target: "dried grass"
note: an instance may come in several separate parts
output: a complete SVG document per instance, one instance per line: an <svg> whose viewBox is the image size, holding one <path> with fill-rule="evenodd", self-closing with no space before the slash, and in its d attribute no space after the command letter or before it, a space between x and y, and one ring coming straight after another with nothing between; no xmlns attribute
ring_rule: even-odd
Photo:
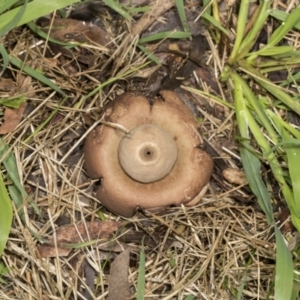
<svg viewBox="0 0 300 300"><path fill-rule="evenodd" d="M267 299L273 289L275 263L273 230L268 227L265 217L243 187L231 187L224 190L218 183L219 174L215 174L209 192L198 206L190 208L183 207L173 208L160 216L138 214L128 221L137 232L143 232L156 237L157 247L146 246L146 282L145 299L183 299L188 295L193 295L198 299L236 299L240 289L242 299ZM95 57L98 64L88 69L72 73L66 71L67 62L63 65L58 65L53 57L54 66L49 66L49 60L43 56L44 48L40 45L29 47L38 41L30 32L23 28L21 37L17 37L17 31L11 33L10 42L13 46L12 53L20 53L24 47L22 41L29 41L24 58L25 63L36 62L41 69L71 96L47 126L35 134L34 132L61 100L60 96L37 82L33 83L35 94L28 101L27 114L16 130L4 138L13 151L17 160L21 179L31 197L28 201L33 201L41 212L39 216L28 202L24 204L28 225L42 237L46 237L52 234L59 224L84 222L98 219L98 213L101 209L108 220L116 220L121 218L106 211L94 196L97 182L93 182L87 177L83 165L82 147L91 123L97 120L102 107L116 96L127 89L127 80L120 80L100 90L88 99L81 99L99 85L99 81L93 77L93 72L97 72L97 66L107 64L101 48L89 47L89 55ZM0 298L12 300L46 299L80 299L79 287L86 285L80 270L80 262L86 258L90 264L96 271L95 299L106 299L108 288L108 261L114 254L109 251L103 251L99 244L74 250L69 257L40 258L36 246L40 243L22 223L15 210L15 217L9 241L2 260L9 269L9 275L1 285ZM205 137L229 165L239 168L239 161L221 149L224 141L232 142L235 129L232 114L228 109L221 118L217 115L207 114L200 104L198 108L205 116L201 126ZM111 72L115 74L122 74L143 64L146 58L137 53L134 43L125 43L127 48L117 50L123 53L122 60ZM132 260L136 262L131 266L129 280L134 292L138 274L138 258L139 248L134 244L129 244L132 248ZM222 63L216 56L211 56L217 72ZM122 36L112 43L116 50L122 42ZM11 69L11 76L15 78L19 71ZM238 195L245 203L234 200ZM32 134L32 138L27 143L23 142ZM211 107L216 108L216 103L210 102ZM222 91L222 95L227 95L227 91Z"/></svg>

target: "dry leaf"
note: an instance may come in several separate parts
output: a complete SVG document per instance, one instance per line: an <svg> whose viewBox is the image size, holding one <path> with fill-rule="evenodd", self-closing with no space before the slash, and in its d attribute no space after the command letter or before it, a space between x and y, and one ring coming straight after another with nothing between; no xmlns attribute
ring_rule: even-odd
<svg viewBox="0 0 300 300"><path fill-rule="evenodd" d="M107 300L124 300L130 297L130 291L128 281L129 264L130 258L130 251L131 250L127 249L117 256L111 264L109 281L108 284L108 296Z"/></svg>
<svg viewBox="0 0 300 300"><path fill-rule="evenodd" d="M26 97L31 97L29 98L35 97L35 90L33 86L32 85L32 78L29 76L24 76L24 75L19 73L18 75L17 73L16 81L18 89L20 94L26 94Z"/></svg>
<svg viewBox="0 0 300 300"><path fill-rule="evenodd" d="M81 223L74 225L69 225L59 228L56 232L56 237L57 243L76 243L89 240L97 239L101 238L102 239L106 239L110 238L112 233L119 229L124 223L117 221L96 221L92 222Z"/></svg>
<svg viewBox="0 0 300 300"><path fill-rule="evenodd" d="M7 91L14 92L16 88L16 84L12 79L8 78L0 78L0 90L5 91Z"/></svg>
<svg viewBox="0 0 300 300"><path fill-rule="evenodd" d="M38 250L41 257L56 257L56 255L61 256L63 257L68 256L72 249L70 248L59 247L55 248L55 246L51 245L44 244L39 246L38 245Z"/></svg>
<svg viewBox="0 0 300 300"><path fill-rule="evenodd" d="M230 183L238 185L246 185L248 182L245 175L243 171L232 168L228 168L224 170L223 170L222 174L226 181L227 181Z"/></svg>
<svg viewBox="0 0 300 300"><path fill-rule="evenodd" d="M92 42L96 44L104 46L110 42L111 42L111 38L108 33L99 27L90 22L81 21L72 19L55 19L50 34L51 37L57 40L67 42L81 42L79 43L85 42L90 43ZM48 26L48 24L45 25Z"/></svg>
<svg viewBox="0 0 300 300"><path fill-rule="evenodd" d="M22 104L18 107L20 108L14 108L14 109L6 107L5 109L4 118L4 122L0 127L0 134L5 134L13 132L20 122L22 118L24 110L25 110L27 103L20 103Z"/></svg>
<svg viewBox="0 0 300 300"><path fill-rule="evenodd" d="M67 256L72 249L67 247L67 244L71 244L80 243L87 241L99 239L104 240L108 240L114 232L118 230L125 223L116 221L97 221L91 222L82 223L75 225L69 225L61 227L56 230L56 235L50 238L48 244L39 245L38 250L42 257L55 257L56 255L63 256ZM56 241L57 249L55 246L54 239L56 236Z"/></svg>
<svg viewBox="0 0 300 300"><path fill-rule="evenodd" d="M280 226L280 230L283 234L290 233L294 231L295 231L295 227L293 225L291 221L291 215L290 211L288 207L283 207L279 213L278 216L278 218Z"/></svg>
<svg viewBox="0 0 300 300"><path fill-rule="evenodd" d="M93 293L95 286L95 270L89 263L87 259L84 259L81 264L79 271L79 274L80 278L78 281L77 286L80 287L80 291L82 294L85 300L91 300L95 299L94 293ZM88 288L82 288L81 282L79 281L84 280ZM78 258L77 261L78 263Z"/></svg>

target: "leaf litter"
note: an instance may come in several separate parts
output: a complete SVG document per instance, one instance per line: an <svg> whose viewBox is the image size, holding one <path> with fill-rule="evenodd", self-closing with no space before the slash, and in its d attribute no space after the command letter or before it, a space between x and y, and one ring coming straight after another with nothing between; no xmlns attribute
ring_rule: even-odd
<svg viewBox="0 0 300 300"><path fill-rule="evenodd" d="M195 87L229 102L232 98L216 79L217 67L221 63L213 54L213 50L206 40L211 41L206 27L201 20L198 26L191 26L199 9L198 5L190 2L187 6L192 39L155 41L145 44L149 51L153 51L160 63L159 67L153 63L144 68L138 69L149 60L146 54L138 50L138 36L144 37L169 30L168 26L182 30L173 1L143 1L131 1L132 5L147 5L150 9L145 13L133 15L134 21L125 19L100 1L94 1L73 8L70 16L74 19L60 19L56 14L52 26L66 27L53 32L49 20L40 19L37 23L54 41L36 45L40 38L26 27L16 28L7 35L5 42L11 53L29 65L31 61L39 61L38 66L48 78L57 83L69 96L48 125L37 132L38 127L58 106L62 96L37 81L29 82L30 88L26 96L27 107L20 113L23 117L10 126L4 137L5 143L19 150L14 152L24 187L41 212L40 216L28 202L24 203L26 221L38 232L40 239L34 239L25 223L15 218L3 260L9 272L1 286L0 297L6 299L117 299L134 298L138 283L140 245L145 244L145 282L144 299L183 299L194 296L198 299L234 299L243 283L242 299L266 299L273 287L275 265L274 234L245 181L224 179L222 173L230 168L235 172L241 169L240 159L234 139L235 127L230 108L226 107L206 96L188 92L184 87ZM82 147L88 128L94 121L98 121L102 108L117 95L128 90L141 90L150 95L165 89L175 89L198 119L205 141L206 150L213 156L215 164L214 174L207 195L196 207L174 207L160 216L138 212L134 218L124 221L103 208L94 195L100 182L90 180L85 173L83 164ZM81 98L115 75L123 79L106 86L84 101ZM289 225L289 213L278 212L286 234L291 234L292 229ZM9 84L13 84L10 78L17 78L19 72L10 68L3 74ZM24 47L19 44L22 38L35 47ZM136 68L137 72L122 78L131 68ZM69 43L70 47L61 46L55 40ZM113 293L117 288L123 297L117 298ZM23 141L32 134L32 138L27 144ZM236 177L244 177L240 172ZM8 118L5 112L5 125ZM267 170L263 176L269 176ZM276 191L276 184L271 187Z"/></svg>

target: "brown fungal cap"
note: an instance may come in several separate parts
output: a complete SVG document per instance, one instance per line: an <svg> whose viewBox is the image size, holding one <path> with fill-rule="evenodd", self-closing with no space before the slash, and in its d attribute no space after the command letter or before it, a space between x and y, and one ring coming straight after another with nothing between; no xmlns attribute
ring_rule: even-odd
<svg viewBox="0 0 300 300"><path fill-rule="evenodd" d="M131 130L128 135L124 136L120 142L118 154L119 154L119 161L122 168L130 177L139 182L148 183L160 180L169 174L175 163L177 158L177 152L178 152L176 144L170 134L157 125L151 124L143 124Z"/></svg>
<svg viewBox="0 0 300 300"><path fill-rule="evenodd" d="M91 178L102 178L101 185L97 193L97 197L105 207L117 213L128 217L133 215L137 207L154 211L158 211L171 205L178 205L182 203L186 205L195 205L201 198L205 192L212 172L212 159L207 153L199 148L202 143L202 139L197 129L197 122L175 93L170 91L162 91L161 95L164 101L156 99L151 107L146 97L127 93L121 95L107 106L104 117L105 121L118 124L129 130L128 134L115 127L103 125L97 127L87 137L84 150L86 169Z"/></svg>

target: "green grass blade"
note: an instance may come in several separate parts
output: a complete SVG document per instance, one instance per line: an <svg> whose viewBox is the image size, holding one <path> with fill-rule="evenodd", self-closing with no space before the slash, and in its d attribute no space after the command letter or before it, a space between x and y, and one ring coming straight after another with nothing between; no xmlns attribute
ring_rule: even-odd
<svg viewBox="0 0 300 300"><path fill-rule="evenodd" d="M241 85L243 90L243 94L252 108L255 112L260 122L264 127L267 131L271 140L276 144L278 141L277 139L278 137L276 132L272 125L268 116L266 113L265 109L262 104L257 98L252 91L249 86L241 77L234 73L234 74L231 75L234 76L235 82L239 81L240 85Z"/></svg>
<svg viewBox="0 0 300 300"><path fill-rule="evenodd" d="M299 7L295 8L287 17L285 21L273 32L267 44L258 51L253 53L250 53L250 58L249 56L248 60L255 60L258 55L264 56L268 56L281 55L290 52L294 50L294 47L290 46L276 46L286 35L295 25L295 24L299 22L300 9L300 5Z"/></svg>
<svg viewBox="0 0 300 300"><path fill-rule="evenodd" d="M158 65L161 65L161 62L160 61L154 53L150 51L145 47L141 45L137 45L137 47L149 57L149 59L150 59Z"/></svg>
<svg viewBox="0 0 300 300"><path fill-rule="evenodd" d="M114 0L103 0L104 3L114 10L119 14L128 20L131 20L131 16L121 7L119 3Z"/></svg>
<svg viewBox="0 0 300 300"><path fill-rule="evenodd" d="M0 175L0 208L1 206L0 213L0 257L1 257L5 248L8 238L11 227L13 214L12 209L11 200L7 192L3 179L1 172Z"/></svg>
<svg viewBox="0 0 300 300"><path fill-rule="evenodd" d="M295 204L297 216L299 219L300 215L300 176L299 167L300 155L300 151L299 147L284 146L287 153L288 159L288 165L289 173L291 178L293 190L293 195L295 200Z"/></svg>
<svg viewBox="0 0 300 300"><path fill-rule="evenodd" d="M287 63L292 60L290 59L293 58L299 58L300 54L300 51L294 49L293 51L289 52L283 53L276 55L273 56L273 57L278 60L277 61L281 63L283 60L286 64ZM282 47L286 47L284 46L279 46ZM297 63L299 62L298 60ZM259 63L258 65L260 65ZM285 59L287 60L284 60Z"/></svg>
<svg viewBox="0 0 300 300"><path fill-rule="evenodd" d="M269 15L269 10L271 3L271 1L266 0L262 0L260 6L260 12L257 19L252 28L243 40L240 46L240 47L237 58L240 59L247 55L248 53L255 43L258 36L261 30L265 24L265 22Z"/></svg>
<svg viewBox="0 0 300 300"><path fill-rule="evenodd" d="M50 13L56 10L63 8L79 1L80 0L53 0L49 1L41 0L34 0L28 4L26 9L22 17L19 21L15 26L15 27L23 25L33 20L37 19ZM20 9L19 7L6 12L1 15L0 32L8 25Z"/></svg>
<svg viewBox="0 0 300 300"><path fill-rule="evenodd" d="M120 3L120 6L124 8L129 12L127 13L133 14L142 13L146 12L151 11L151 7L150 6L136 7L131 7L124 4Z"/></svg>
<svg viewBox="0 0 300 300"><path fill-rule="evenodd" d="M246 263L245 269L240 285L236 299L237 300L242 300L243 298L243 293L245 286L247 282L248 274L250 270L250 266L253 262L253 260L251 256L248 260L247 265Z"/></svg>
<svg viewBox="0 0 300 300"><path fill-rule="evenodd" d="M0 141L0 157L5 168L7 173L7 179L12 182L8 185L8 189L10 196L14 203L20 217L24 224L27 224L25 219L23 206L29 202L37 214L41 216L41 214L36 204L30 200L30 197L23 186L20 180L18 166L14 155L9 148L1 138Z"/></svg>
<svg viewBox="0 0 300 300"><path fill-rule="evenodd" d="M136 299L139 300L144 300L145 286L145 265L146 263L145 258L144 245L142 244L140 253L139 268L138 280L137 284L137 288Z"/></svg>
<svg viewBox="0 0 300 300"><path fill-rule="evenodd" d="M0 283L6 284L7 282L1 277L7 275L9 274L9 269L5 267L5 265L4 264L0 262ZM1 254L0 256L1 258Z"/></svg>
<svg viewBox="0 0 300 300"><path fill-rule="evenodd" d="M189 32L190 34L190 30L187 19L184 6L184 1L182 0L178 0L174 1L176 2L177 9L182 25L185 32Z"/></svg>
<svg viewBox="0 0 300 300"><path fill-rule="evenodd" d="M168 38L177 39L189 38L191 35L191 33L179 31L165 31L167 32L162 32L148 36L144 38L139 39L138 43L140 44L164 39Z"/></svg>
<svg viewBox="0 0 300 300"><path fill-rule="evenodd" d="M240 151L243 166L250 188L257 198L259 205L266 215L269 224L272 224L274 221L273 211L270 196L266 187L261 177L260 171L261 169L261 164L258 158L254 156L251 152L246 149L241 148Z"/></svg>
<svg viewBox="0 0 300 300"><path fill-rule="evenodd" d="M293 266L292 257L285 243L281 234L276 225L274 226L276 237L276 266L275 289L275 300L289 299L292 293L293 275ZM252 192L257 196L259 204L266 214L268 221L270 224L274 223L274 219L273 214L270 197L266 188L261 178L260 171L260 163L258 159L254 156L246 149L242 149L240 151L243 164L246 176L249 182Z"/></svg>
<svg viewBox="0 0 300 300"><path fill-rule="evenodd" d="M23 104L26 100L25 96L22 96L14 99L5 99L7 98L0 99L0 105L1 105L12 108L19 108L22 102Z"/></svg>
<svg viewBox="0 0 300 300"><path fill-rule="evenodd" d="M280 86L286 86L293 82L294 82L300 79L300 72L298 72L293 74L291 75L293 76L290 75L287 80L282 81L280 84Z"/></svg>
<svg viewBox="0 0 300 300"><path fill-rule="evenodd" d="M293 266L292 257L285 243L281 234L276 225L274 226L276 238L276 265L275 288L275 300L289 299L292 293L293 281ZM245 173L252 191L257 197L260 205L264 212L267 212L266 216L270 224L274 223L273 213L271 204L270 197L264 184L261 178L260 171L260 163L258 159L254 156L246 149L242 149L240 151ZM255 163L256 166L252 165Z"/></svg>
<svg viewBox="0 0 300 300"><path fill-rule="evenodd" d="M287 106L289 107L295 112L300 115L300 102L296 101L279 87L274 84L268 79L261 74L261 73L244 61L240 61L239 63L241 66L245 71L247 73L259 84L276 98Z"/></svg>
<svg viewBox="0 0 300 300"><path fill-rule="evenodd" d="M26 222L24 211L24 208L23 208L27 200L28 202L29 198L29 195L25 195L25 190L23 189L22 188L23 192L13 183L8 186L8 190L11 198L15 204L18 214L23 223L25 224Z"/></svg>
<svg viewBox="0 0 300 300"><path fill-rule="evenodd" d="M46 120L39 125L34 132L27 137L24 141L24 143L27 143L40 131L51 121L54 116L65 102L68 98L66 96L57 106L50 114L46 119Z"/></svg>
<svg viewBox="0 0 300 300"><path fill-rule="evenodd" d="M289 14L281 10L275 9L271 9L270 11L270 15L280 21L284 22L287 18L289 15ZM295 25L294 24L294 28L300 30L300 21L298 18L298 23L297 21Z"/></svg>
<svg viewBox="0 0 300 300"><path fill-rule="evenodd" d="M228 61L229 64L232 64L240 48L243 39L246 26L248 18L249 2L249 0L242 0L240 4L240 8L238 16L237 29L234 45L229 58Z"/></svg>
<svg viewBox="0 0 300 300"><path fill-rule="evenodd" d="M294 274L294 282L293 289L292 293L291 300L299 300L300 284L300 275L299 270L296 266Z"/></svg>
<svg viewBox="0 0 300 300"><path fill-rule="evenodd" d="M263 56L276 56L285 54L289 54L290 55L295 48L292 46L271 46L273 47L263 48L255 52L251 52L250 54L250 58L246 58L250 60L251 60L252 57L257 57L258 55ZM289 57L290 59L290 56Z"/></svg>
<svg viewBox="0 0 300 300"><path fill-rule="evenodd" d="M208 92L203 91L195 88L192 88L188 86L181 86L181 88L197 95L199 95L202 97L204 97L210 100L212 100L222 105L223 106L227 107L231 109L234 109L234 106L230 103Z"/></svg>
<svg viewBox="0 0 300 300"><path fill-rule="evenodd" d="M274 227L275 232L276 242L276 265L275 288L275 300L291 299L292 292L293 288L293 263L292 256L286 245L281 233L277 226Z"/></svg>
<svg viewBox="0 0 300 300"><path fill-rule="evenodd" d="M228 30L223 27L220 23L221 22L219 22L207 12L205 12L202 16L202 18L206 19L209 23L210 23L216 28L223 32L226 36L229 36L230 35Z"/></svg>
<svg viewBox="0 0 300 300"><path fill-rule="evenodd" d="M243 138L247 141L250 137L249 133L248 122L246 118L246 102L244 101L244 97L242 83L239 79L237 75L235 73L231 73L230 75L233 80L234 90L235 108L238 125L241 136Z"/></svg>
<svg viewBox="0 0 300 300"><path fill-rule="evenodd" d="M44 39L49 41L55 44L66 46L68 46L68 49L81 45L83 43L78 43L74 42L70 43L62 42L52 38L49 36L44 32L33 22L28 22L27 25L32 31Z"/></svg>
<svg viewBox="0 0 300 300"><path fill-rule="evenodd" d="M281 118L274 113L274 112L269 109L266 110L267 113L277 125L279 128L283 127L291 133L296 139L300 140L300 131L296 129L286 122Z"/></svg>
<svg viewBox="0 0 300 300"><path fill-rule="evenodd" d="M252 154L251 152L244 148L240 148L240 152L243 166L250 187L252 191L256 196L260 206L266 215L269 224L275 224L272 206L270 196L260 174L261 166L259 159ZM293 264L291 255L285 243L281 234L276 225L275 225L276 244L277 248L276 257L275 297L275 300L290 299L292 293L293 281ZM240 80L236 80L237 78L233 76L234 80L234 93L236 108L236 113L239 127L242 137L249 138L249 131L248 126L252 124L253 122L247 108L243 93L242 85ZM288 194L289 190L284 191L285 196Z"/></svg>
<svg viewBox="0 0 300 300"><path fill-rule="evenodd" d="M266 215L269 223L272 224L274 220L270 196L263 182L261 177L260 172L261 165L259 159L252 154L249 150L242 148L240 150L242 161L245 173L252 191L256 196L258 200L260 206ZM250 120L248 118L249 116L248 111L244 97L242 83L237 74L232 73L231 76L234 82L234 93L236 114L239 130L242 138L249 139L249 124ZM247 146L251 148L250 144Z"/></svg>
<svg viewBox="0 0 300 300"><path fill-rule="evenodd" d="M9 9L11 7L17 2L20 0L10 0L8 1L4 1L4 2L0 7L0 14L5 11Z"/></svg>
<svg viewBox="0 0 300 300"><path fill-rule="evenodd" d="M176 267L176 261L174 256L171 250L169 250L171 249L167 250L167 255L169 258L169 263L171 267L172 268Z"/></svg>
<svg viewBox="0 0 300 300"><path fill-rule="evenodd" d="M245 103L243 93L240 91L242 87L241 81L238 76L234 72L230 75L234 81L236 112L238 123L240 130L242 138L249 138L249 133L243 128L250 129L257 143L262 150L264 156L267 160L272 170L274 176L277 181L282 189L282 193L286 201L291 212L292 220L293 223L298 230L300 230L300 219L297 214L296 211L294 196L292 192L285 179L285 175L275 155L271 150L271 148L261 129L256 122L254 118L251 114ZM261 197L262 202L259 202L262 207L264 211L269 211L270 200L267 198ZM257 162L249 160L245 165L243 161L244 168L253 168ZM248 180L256 180L256 178L251 178L246 175ZM268 212L267 217L268 219L272 214ZM260 190L255 190L254 188L253 192L260 192ZM250 184L251 189L256 187L254 184L252 188ZM256 177L259 177L258 171ZM243 159L245 160L248 158L247 157ZM252 164L249 167L248 164ZM241 152L241 156L243 155Z"/></svg>
<svg viewBox="0 0 300 300"><path fill-rule="evenodd" d="M300 6L298 6L289 13L286 19L272 34L269 40L268 39L268 44L264 47L268 48L274 46L282 40L285 36L299 21L300 10Z"/></svg>
<svg viewBox="0 0 300 300"><path fill-rule="evenodd" d="M277 159L275 153L271 152L269 152L271 148L269 143L264 134L262 130L258 125L254 118L251 114L247 108L246 110L246 116L249 127L256 141L256 142L260 147L263 153L264 157L268 162L272 170L273 174L275 178L282 187L288 188L283 171L280 164ZM293 199L286 196L286 200L291 210L294 211L295 208ZM266 153L271 153L267 155L266 154Z"/></svg>
<svg viewBox="0 0 300 300"><path fill-rule="evenodd" d="M209 14L210 15L212 11L212 10L211 6L212 2L211 0L203 0L203 10Z"/></svg>
<svg viewBox="0 0 300 300"><path fill-rule="evenodd" d="M78 249L89 246L93 245L100 242L103 242L103 239L97 239L93 240L90 240L85 242L71 243L61 243L60 246L63 247L73 249Z"/></svg>
<svg viewBox="0 0 300 300"><path fill-rule="evenodd" d="M296 146L296 145L300 146L300 140L292 139L286 139L288 140L284 140L277 144L273 147L267 152L265 154L267 157L270 153L274 152L277 148L284 146Z"/></svg>
<svg viewBox="0 0 300 300"><path fill-rule="evenodd" d="M285 184L282 188L282 194L284 195L284 199L285 198L291 213L291 219L293 224L299 233L300 231L300 218L296 215L296 211L294 203L294 196L290 188L286 185ZM290 207L290 202L293 201L293 205L291 206Z"/></svg>
<svg viewBox="0 0 300 300"><path fill-rule="evenodd" d="M270 93L276 98L283 103L293 111L300 115L300 102L294 99L286 93L280 88L273 84L268 80L262 80L257 77L253 78L254 80L258 82L261 86L263 86L265 90L266 90Z"/></svg>
<svg viewBox="0 0 300 300"><path fill-rule="evenodd" d="M266 71L267 67L280 67L276 69L285 70L289 67L297 67L300 62L300 57L299 52L295 51L296 52L286 52L290 54L290 56L289 57L285 57L285 53L282 58L280 55L273 56L274 58L275 59L270 58L266 59L263 61L250 61L251 57L251 56L248 57L246 62L249 64L249 63L259 69L262 74L267 72ZM245 61L240 61L242 65L245 65ZM257 57L257 55L253 55L253 57Z"/></svg>
<svg viewBox="0 0 300 300"><path fill-rule="evenodd" d="M192 295L189 295L185 297L184 300L196 300L196 297Z"/></svg>
<svg viewBox="0 0 300 300"><path fill-rule="evenodd" d="M299 170L300 152L299 143L300 145L300 140L291 139L289 135L283 127L282 130L282 143L287 143L283 146L286 151L287 155L288 168L292 184L294 200L295 202L295 207L298 219L300 216L300 174Z"/></svg>
<svg viewBox="0 0 300 300"><path fill-rule="evenodd" d="M20 69L24 71L24 72L38 80L51 88L64 96L66 96L66 94L55 84L41 73L36 71L23 63L23 62L18 59L11 56L9 56L10 63L11 63L16 66Z"/></svg>
<svg viewBox="0 0 300 300"><path fill-rule="evenodd" d="M27 4L28 4L28 0L25 0L24 4L20 7L16 8L18 9L15 14L15 15L5 27L2 27L2 29L0 29L0 37L4 36L6 34L17 25L23 16L26 10ZM1 20L3 17L4 16L1 16Z"/></svg>
<svg viewBox="0 0 300 300"><path fill-rule="evenodd" d="M17 163L15 158L13 154L5 143L1 138L0 140L0 156L7 172L7 177L12 183L8 185L8 189L12 199L14 202L19 214L20 218L24 221L24 212L23 208L24 202L29 200L29 195L28 195L20 181Z"/></svg>
<svg viewBox="0 0 300 300"><path fill-rule="evenodd" d="M9 61L9 57L5 48L1 43L0 46L0 53L2 57L3 61L2 70L0 71L0 75L4 72L8 65Z"/></svg>

